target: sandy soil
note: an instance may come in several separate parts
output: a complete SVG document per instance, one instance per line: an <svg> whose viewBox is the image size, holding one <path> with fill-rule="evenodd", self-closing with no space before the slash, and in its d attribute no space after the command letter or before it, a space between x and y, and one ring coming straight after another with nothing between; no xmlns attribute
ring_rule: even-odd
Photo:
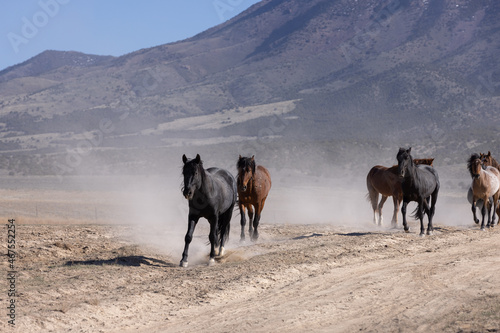
<svg viewBox="0 0 500 333"><path fill-rule="evenodd" d="M483 232L473 225L467 227L437 226L435 235L422 238L417 236L418 225L411 223L411 233L406 234L400 229L382 229L360 232L358 228L326 225L304 225L268 224L261 227L261 239L256 243L239 243L237 222L233 227L227 255L210 268L206 264L208 251L206 223L201 223L192 244L199 244L193 250L188 269L177 267L182 253L171 253L157 240L171 241L168 230L145 230L139 226L115 225L17 225L18 260L16 332L334 332L498 332L500 327L500 227ZM7 301L6 280L2 275L0 300L4 314ZM0 332L11 331L6 316L2 315ZM6 250L6 232L2 232L2 253ZM7 259L3 255L1 272L8 270ZM148 241L153 233L156 239Z"/></svg>

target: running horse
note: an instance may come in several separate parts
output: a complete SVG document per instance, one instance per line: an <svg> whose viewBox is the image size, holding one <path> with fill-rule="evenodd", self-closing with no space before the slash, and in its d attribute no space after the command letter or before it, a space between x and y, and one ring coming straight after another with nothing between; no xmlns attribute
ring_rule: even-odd
<svg viewBox="0 0 500 333"><path fill-rule="evenodd" d="M480 153L480 157L483 164L483 165L487 166L491 166L497 168L500 172L500 165L492 156L490 151L488 151L488 154L484 154ZM496 212L500 222L500 203L497 208Z"/></svg>
<svg viewBox="0 0 500 333"><path fill-rule="evenodd" d="M271 177L269 171L264 167L260 165L256 165L254 156L250 157L242 157L240 154L237 164L238 175L237 180L238 195L239 199L238 202L241 218L241 231L240 242L245 240L246 210L248 210L249 224L249 235L252 241L256 241L259 237L258 228L262 210L271 187Z"/></svg>
<svg viewBox="0 0 500 333"><path fill-rule="evenodd" d="M406 219L406 214L407 204L411 201L415 201L418 205L414 213L414 217L420 219L420 237L425 235L425 230L423 222L424 213L428 215L427 235L432 235L433 229L432 221L435 211L435 206L437 201L440 184L437 171L431 166L427 165L416 165L413 160L410 147L409 149L400 148L397 154L398 168L398 174L401 179L401 185L403 196L401 211L402 212L403 224L405 232L409 232L409 228Z"/></svg>
<svg viewBox="0 0 500 333"><path fill-rule="evenodd" d="M397 224L399 207L402 201L403 196L401 186L401 182L398 173L398 166L387 167L379 165L375 165L369 172L367 176L366 181L368 192L367 198L371 203L374 215L373 220L374 224L381 226L383 221L382 212L383 205L388 198L392 196L394 205L394 209L391 224L394 228ZM424 159L415 159L414 164L423 164L433 166L434 158L426 158ZM379 193L381 195L381 199L378 203Z"/></svg>
<svg viewBox="0 0 500 333"><path fill-rule="evenodd" d="M230 228L230 222L237 197L236 181L231 173L223 169L215 168L204 169L202 161L198 153L195 159L188 159L184 154L182 158L184 164L183 169L184 184L182 192L189 204L188 223L188 228L185 238L185 245L180 264L181 267L188 267L188 254L189 246L192 240L194 231L199 219L202 217L206 218L210 224L209 240L210 242L210 252L209 265L215 264L215 248L219 247L218 256L224 256L224 246L229 236Z"/></svg>
<svg viewBox="0 0 500 333"><path fill-rule="evenodd" d="M481 210L482 215L481 230L485 230L485 219L486 211L488 214L488 220L487 227L493 227L495 220L495 212L497 208L500 194L500 172L497 168L490 166L484 166L481 160L480 155L476 154L472 154L467 162L467 167L472 178L472 182L471 187L473 196L472 201L472 210L474 221L477 225L480 222L476 216L476 203L480 198L484 203ZM491 209L493 205L493 216L491 216ZM492 199L492 205L490 200L490 199Z"/></svg>

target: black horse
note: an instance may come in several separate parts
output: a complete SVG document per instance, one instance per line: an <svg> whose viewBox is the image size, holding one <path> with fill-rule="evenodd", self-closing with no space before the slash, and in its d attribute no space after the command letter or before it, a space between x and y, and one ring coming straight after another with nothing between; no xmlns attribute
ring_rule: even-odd
<svg viewBox="0 0 500 333"><path fill-rule="evenodd" d="M219 251L218 255L222 257L224 250L224 245L229 236L230 226L230 222L237 197L236 181L232 174L225 170L217 168L210 168L205 170L199 154L193 159L188 159L184 154L182 158L184 164L183 168L184 186L182 191L184 196L189 201L188 228L185 238L185 245L180 264L183 268L188 266L188 253L189 245L192 240L193 233L199 219L202 217L206 218L210 224L210 230L209 237L211 248L210 253L209 266L215 262L215 248L219 246Z"/></svg>
<svg viewBox="0 0 500 333"><path fill-rule="evenodd" d="M411 147L408 149L400 148L397 155L398 167L398 173L402 181L403 201L401 210L403 219L403 224L405 232L409 232L406 219L406 210L407 204L411 201L417 202L418 206L414 213L414 217L420 220L421 229L420 236L424 236L424 226L423 222L424 212L428 217L427 235L431 235L433 230L432 219L435 212L435 206L437 199L440 186L439 178L437 172L433 167L426 165L416 165L413 161L411 154ZM429 198L430 200L430 208L429 205Z"/></svg>

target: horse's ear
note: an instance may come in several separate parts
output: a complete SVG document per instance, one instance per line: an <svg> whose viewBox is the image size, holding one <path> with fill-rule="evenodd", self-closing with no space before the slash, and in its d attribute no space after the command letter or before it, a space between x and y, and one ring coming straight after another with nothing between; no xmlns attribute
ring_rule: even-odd
<svg viewBox="0 0 500 333"><path fill-rule="evenodd" d="M490 157L491 156L491 152L489 151L488 150L488 155L486 156Z"/></svg>
<svg viewBox="0 0 500 333"><path fill-rule="evenodd" d="M187 160L187 158L185 154L183 154L182 159L184 164L186 164Z"/></svg>
<svg viewBox="0 0 500 333"><path fill-rule="evenodd" d="M239 155L239 159L242 159L242 157L243 156Z"/></svg>
<svg viewBox="0 0 500 333"><path fill-rule="evenodd" d="M202 162L201 161L201 158L199 154L198 153L195 159L195 162L198 163Z"/></svg>
<svg viewBox="0 0 500 333"><path fill-rule="evenodd" d="M411 151L412 147L409 147L406 152L409 154L411 153Z"/></svg>
<svg viewBox="0 0 500 333"><path fill-rule="evenodd" d="M252 155L251 160L252 161L254 161L254 155Z"/></svg>

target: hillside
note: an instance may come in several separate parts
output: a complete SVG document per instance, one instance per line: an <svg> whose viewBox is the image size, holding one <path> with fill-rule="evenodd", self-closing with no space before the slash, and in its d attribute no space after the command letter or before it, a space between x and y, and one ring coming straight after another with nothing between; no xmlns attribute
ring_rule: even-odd
<svg viewBox="0 0 500 333"><path fill-rule="evenodd" d="M254 153L269 161L279 158L286 166L307 160L301 167L310 172L328 173L328 167L318 168L318 164L358 164L348 160L354 156L364 163L392 163L398 146L413 145L417 153L441 157L441 165L462 164L470 150L500 152L500 142L496 139L500 121L497 115L500 102L500 64L497 56L500 45L500 3L492 0L367 1L293 0L264 0L229 21L186 40L141 50L116 58L67 52L47 51L25 62L0 72L0 167L13 173L47 173L110 172L114 170L164 170L166 164L176 169L179 153L201 151L211 160L232 159L240 153Z"/></svg>

